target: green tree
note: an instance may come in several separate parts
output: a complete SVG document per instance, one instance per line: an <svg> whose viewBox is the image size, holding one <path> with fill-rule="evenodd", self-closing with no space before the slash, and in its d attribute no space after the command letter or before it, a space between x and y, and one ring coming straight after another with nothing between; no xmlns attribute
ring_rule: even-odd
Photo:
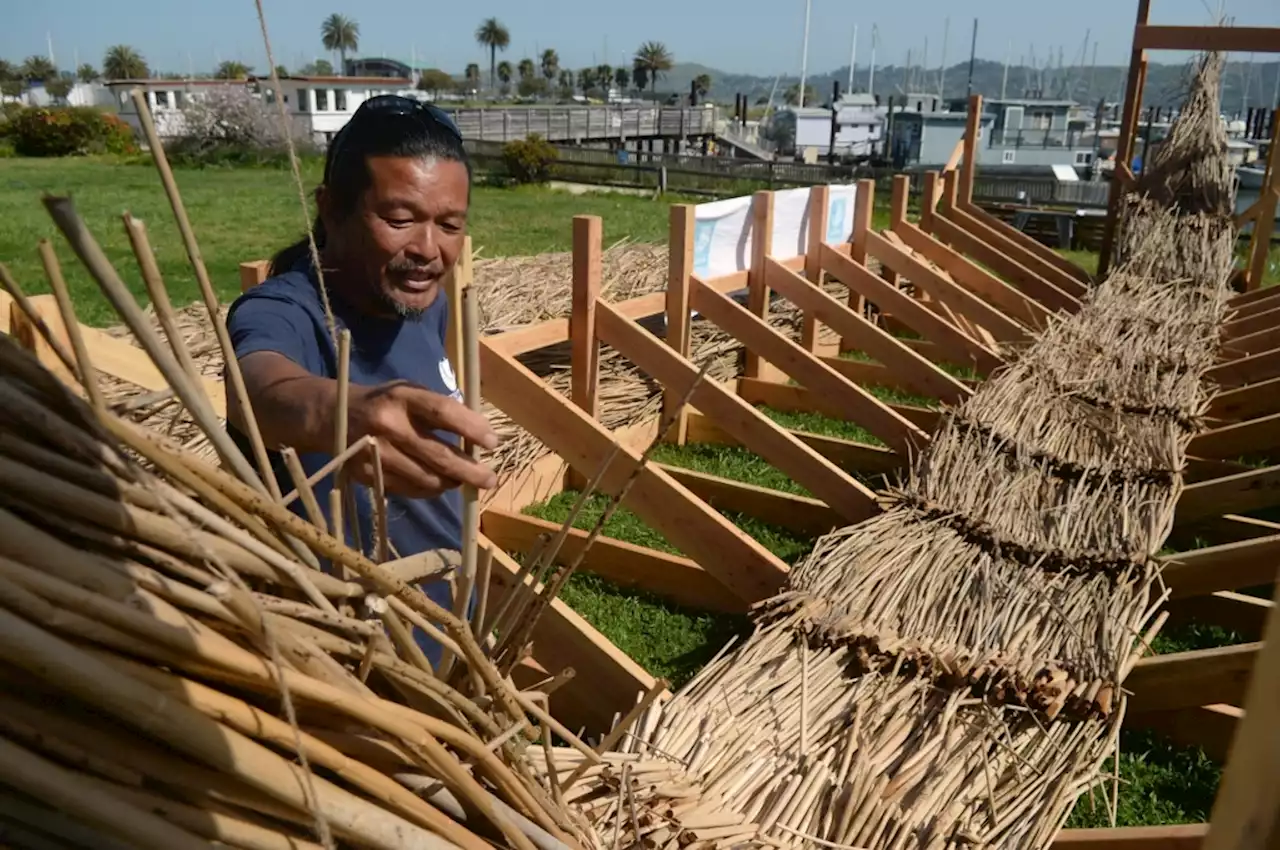
<svg viewBox="0 0 1280 850"><path fill-rule="evenodd" d="M648 72L643 66L635 65L632 70L632 74L635 87L643 93L648 84Z"/></svg>
<svg viewBox="0 0 1280 850"><path fill-rule="evenodd" d="M501 84L501 93L506 96L510 91L510 86L514 73L513 67L510 62L505 60L498 63L496 69L497 77Z"/></svg>
<svg viewBox="0 0 1280 850"><path fill-rule="evenodd" d="M0 59L0 81L5 81L18 79L18 74L17 69L9 60Z"/></svg>
<svg viewBox="0 0 1280 850"><path fill-rule="evenodd" d="M302 67L299 72L301 76L334 76L334 70L332 63L324 59L317 59L317 60Z"/></svg>
<svg viewBox="0 0 1280 850"><path fill-rule="evenodd" d="M510 35L508 30L496 17L489 17L476 29L475 38L478 43L489 51L490 57L490 89L496 88L497 64L496 55L499 50L505 51L510 43Z"/></svg>
<svg viewBox="0 0 1280 850"><path fill-rule="evenodd" d="M598 84L596 69L592 68L583 68L577 74L578 83L583 95L586 96L588 92L596 88Z"/></svg>
<svg viewBox="0 0 1280 850"><path fill-rule="evenodd" d="M215 79L230 80L237 80L246 79L251 71L251 67L237 61L232 60L228 60L220 63L215 70L214 75Z"/></svg>
<svg viewBox="0 0 1280 850"><path fill-rule="evenodd" d="M359 25L355 20L334 12L324 20L321 27L322 42L325 49L339 53L341 67L339 73L345 73L347 52L357 52L359 44Z"/></svg>
<svg viewBox="0 0 1280 850"><path fill-rule="evenodd" d="M619 67L614 72L614 78L616 83L620 90L624 92L628 90L631 82L631 77L627 67Z"/></svg>
<svg viewBox="0 0 1280 850"><path fill-rule="evenodd" d="M133 48L127 45L116 45L109 48L104 55L103 66L103 75L108 80L147 79L150 75L150 70L142 55Z"/></svg>
<svg viewBox="0 0 1280 850"><path fill-rule="evenodd" d="M637 71L643 69L652 92L656 92L656 86L659 78L673 67L674 61L671 54L663 43L654 41L643 43L637 51L633 61L633 68Z"/></svg>
<svg viewBox="0 0 1280 850"><path fill-rule="evenodd" d="M26 58L20 67L19 72L22 79L34 83L41 83L56 76L58 72L56 66L45 56L33 55Z"/></svg>
<svg viewBox="0 0 1280 850"><path fill-rule="evenodd" d="M15 98L20 97L25 89L25 82L17 77L0 80L0 94L9 98Z"/></svg>
<svg viewBox="0 0 1280 850"><path fill-rule="evenodd" d="M794 83L788 87L784 95L784 100L787 105L799 105L799 99L800 89L798 83ZM817 102L817 95L812 85L806 84L804 91L804 102L808 104Z"/></svg>
<svg viewBox="0 0 1280 850"><path fill-rule="evenodd" d="M694 79L693 83L699 99L705 98L712 87L712 79L709 74L698 74Z"/></svg>
<svg viewBox="0 0 1280 850"><path fill-rule="evenodd" d="M469 63L466 67L464 74L469 90L478 90L480 83L480 69L478 63Z"/></svg>
<svg viewBox="0 0 1280 850"><path fill-rule="evenodd" d="M277 65L275 69L275 73L277 77L283 78L289 76L288 69L283 65Z"/></svg>
<svg viewBox="0 0 1280 850"><path fill-rule="evenodd" d="M547 49L542 52L540 59L540 65L542 74L549 83L560 75L559 60L557 52L553 49Z"/></svg>
<svg viewBox="0 0 1280 850"><path fill-rule="evenodd" d="M55 101L65 102L73 89L75 84L75 78L69 74L59 74L44 80L44 86L46 91Z"/></svg>
<svg viewBox="0 0 1280 850"><path fill-rule="evenodd" d="M564 100L568 100L572 98L574 93L574 75L572 71L567 69L563 69L559 71L558 82L558 96Z"/></svg>
<svg viewBox="0 0 1280 850"><path fill-rule="evenodd" d="M603 91L606 96L614 81L614 69L609 64L600 64L595 68L597 84Z"/></svg>
<svg viewBox="0 0 1280 850"><path fill-rule="evenodd" d="M94 66L89 63L82 63L76 71L76 75L79 81L83 83L92 83L99 79L100 75Z"/></svg>
<svg viewBox="0 0 1280 850"><path fill-rule="evenodd" d="M423 71L420 77L417 88L428 93L434 98L438 98L441 93L452 91L456 85L454 78L442 69L430 68Z"/></svg>
<svg viewBox="0 0 1280 850"><path fill-rule="evenodd" d="M532 60L528 58L521 59L517 66L517 73L520 80L523 81L532 79L536 73L536 68Z"/></svg>

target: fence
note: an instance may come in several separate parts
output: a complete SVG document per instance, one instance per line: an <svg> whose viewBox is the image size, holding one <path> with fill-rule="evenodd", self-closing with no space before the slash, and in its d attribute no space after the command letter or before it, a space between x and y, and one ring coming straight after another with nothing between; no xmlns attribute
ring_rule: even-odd
<svg viewBox="0 0 1280 850"><path fill-rule="evenodd" d="M536 107L514 108L464 108L451 111L451 115L465 139L502 142L525 138L534 133L553 141L578 141L594 139L674 138L714 134L718 113L714 105L693 108L645 106Z"/></svg>

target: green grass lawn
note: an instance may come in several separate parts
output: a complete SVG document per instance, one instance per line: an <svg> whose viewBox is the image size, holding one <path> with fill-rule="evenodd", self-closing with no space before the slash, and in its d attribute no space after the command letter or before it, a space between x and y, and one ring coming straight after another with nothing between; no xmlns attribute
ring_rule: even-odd
<svg viewBox="0 0 1280 850"><path fill-rule="evenodd" d="M126 211L145 222L174 304L182 305L198 299L198 290L156 170L151 166L85 158L49 159L0 158L0 257L27 292L47 292L36 246L40 238L52 239L61 257L81 320L94 325L115 324L113 313L61 237L40 202L43 193L70 194L85 221L133 292L146 296L120 217ZM175 175L211 277L225 301L239 293L238 265L244 261L264 259L304 234L304 220L296 188L288 169L266 168L178 169ZM665 242L668 226L668 206L682 200L668 196L664 201L612 193L573 194L534 187L505 189L477 186L474 190L470 228L474 246L489 257L526 255L571 249L572 216L589 213L603 216L605 244L624 237L643 242ZM304 175L309 192L320 179L318 166L308 162Z"/></svg>

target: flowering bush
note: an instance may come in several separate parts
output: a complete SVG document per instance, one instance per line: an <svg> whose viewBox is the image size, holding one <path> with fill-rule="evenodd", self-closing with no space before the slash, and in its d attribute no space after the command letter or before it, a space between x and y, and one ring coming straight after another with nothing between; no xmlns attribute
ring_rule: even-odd
<svg viewBox="0 0 1280 850"><path fill-rule="evenodd" d="M182 109L181 138L165 147L176 160L194 164L240 164L250 162L270 162L280 159L287 149L287 139L292 136L295 148L301 154L314 154L316 147L302 122L292 116L282 125L278 106L259 98L242 85L229 85L204 88L198 97L188 97Z"/></svg>
<svg viewBox="0 0 1280 850"><path fill-rule="evenodd" d="M127 154L137 150L132 129L116 116L88 107L25 108L12 115L6 123L6 136L11 139L16 153L23 156L44 157L110 153L115 154Z"/></svg>

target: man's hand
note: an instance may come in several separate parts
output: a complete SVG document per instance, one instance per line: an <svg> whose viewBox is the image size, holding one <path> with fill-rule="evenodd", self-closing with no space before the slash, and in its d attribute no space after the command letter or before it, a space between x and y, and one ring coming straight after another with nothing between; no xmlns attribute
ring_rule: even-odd
<svg viewBox="0 0 1280 850"><path fill-rule="evenodd" d="M488 450L497 446L497 438L485 417L472 411L451 397L434 393L407 383L394 382L386 385L350 388L348 427L349 437L352 442L367 435L378 440L386 490L408 497L431 498L465 483L483 490L496 485L496 477L491 469L437 438L432 432L441 431L455 434ZM372 459L366 454L350 469L357 479L370 483L373 477Z"/></svg>
<svg viewBox="0 0 1280 850"><path fill-rule="evenodd" d="M498 441L487 420L454 399L405 382L396 382L370 387L351 384L348 403L348 438L351 443L367 435L377 438L387 493L416 498L431 498L465 483L484 490L497 484L493 471L437 438L433 431L450 432L486 449L494 448ZM313 375L283 355L263 350L239 360L262 436L269 447L291 446L300 453L313 452L332 454L334 446L337 381ZM366 451L345 467L362 483L373 483L373 460ZM234 394L228 394L228 416L243 432L245 415L234 402Z"/></svg>

